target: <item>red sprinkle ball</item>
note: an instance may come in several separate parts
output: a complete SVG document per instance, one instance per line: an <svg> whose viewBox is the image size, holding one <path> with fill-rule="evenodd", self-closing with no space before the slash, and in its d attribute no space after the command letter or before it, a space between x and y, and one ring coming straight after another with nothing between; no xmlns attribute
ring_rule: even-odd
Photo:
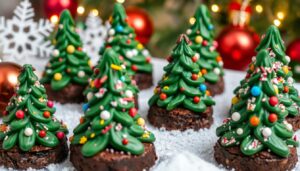
<svg viewBox="0 0 300 171"><path fill-rule="evenodd" d="M132 65L131 68L133 71L137 71L138 69L139 68L135 65Z"/></svg>
<svg viewBox="0 0 300 171"><path fill-rule="evenodd" d="M197 96L196 95L193 99L193 102L196 104L200 102L200 98Z"/></svg>
<svg viewBox="0 0 300 171"><path fill-rule="evenodd" d="M47 105L49 108L53 108L54 104L53 101L48 100Z"/></svg>
<svg viewBox="0 0 300 171"><path fill-rule="evenodd" d="M59 140L62 140L65 136L64 132L57 132L56 135Z"/></svg>
<svg viewBox="0 0 300 171"><path fill-rule="evenodd" d="M46 135L46 131L44 130L40 130L39 132L39 136L42 138L44 138Z"/></svg>
<svg viewBox="0 0 300 171"><path fill-rule="evenodd" d="M151 61L151 57L147 57L146 60L147 63L150 63Z"/></svg>
<svg viewBox="0 0 300 171"><path fill-rule="evenodd" d="M192 61L195 62L198 60L198 57L194 56L193 58L192 56Z"/></svg>
<svg viewBox="0 0 300 171"><path fill-rule="evenodd" d="M170 56L166 58L168 62L172 62L173 58Z"/></svg>
<svg viewBox="0 0 300 171"><path fill-rule="evenodd" d="M273 113L271 113L268 118L268 120L272 123L276 122L278 119L277 115Z"/></svg>
<svg viewBox="0 0 300 171"><path fill-rule="evenodd" d="M8 113L7 109L6 111L5 109L2 113L3 116L6 116Z"/></svg>
<svg viewBox="0 0 300 171"><path fill-rule="evenodd" d="M184 87L180 87L180 91L183 92L185 90Z"/></svg>
<svg viewBox="0 0 300 171"><path fill-rule="evenodd" d="M24 115L24 111L20 110L19 109L16 113L16 117L19 119L23 119L25 114Z"/></svg>
<svg viewBox="0 0 300 171"><path fill-rule="evenodd" d="M95 89L96 88L100 88L101 87L101 83L99 79L95 79L94 82Z"/></svg>
<svg viewBox="0 0 300 171"><path fill-rule="evenodd" d="M123 146L124 145L127 145L129 141L127 140L129 139L124 138L122 141Z"/></svg>
<svg viewBox="0 0 300 171"><path fill-rule="evenodd" d="M135 108L130 108L129 110L129 114L131 117L135 117L137 113L137 109Z"/></svg>
<svg viewBox="0 0 300 171"><path fill-rule="evenodd" d="M191 80L197 80L198 79L198 75L196 74L192 74L191 78L193 79Z"/></svg>
<svg viewBox="0 0 300 171"><path fill-rule="evenodd" d="M43 115L45 118L49 118L51 114L50 113L49 111L44 111Z"/></svg>
<svg viewBox="0 0 300 171"><path fill-rule="evenodd" d="M202 44L203 46L207 46L208 45L208 41L207 40L203 40Z"/></svg>
<svg viewBox="0 0 300 171"><path fill-rule="evenodd" d="M270 105L274 106L278 104L278 98L275 96L271 96L273 97L270 97L269 101Z"/></svg>

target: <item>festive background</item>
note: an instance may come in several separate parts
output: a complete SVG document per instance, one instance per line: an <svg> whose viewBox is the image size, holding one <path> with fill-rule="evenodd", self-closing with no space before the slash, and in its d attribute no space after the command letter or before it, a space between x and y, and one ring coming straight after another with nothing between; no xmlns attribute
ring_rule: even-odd
<svg viewBox="0 0 300 171"><path fill-rule="evenodd" d="M155 57L165 58L173 46L170 42L174 42L179 34L184 32L189 26L189 24L194 22L193 14L197 6L202 3L208 6L212 16L215 32L216 39L220 44L218 50L223 58L226 68L241 70L245 69L251 58L254 54L254 49L257 44L260 36L266 29L271 24L278 26L285 41L288 48L287 53L292 59L291 65L294 71L296 79L300 80L300 56L299 52L300 44L300 32L297 32L300 21L300 11L299 13L300 2L295 0L280 1L278 0L269 0L265 1L257 0L232 0L228 1L218 0L162 0L158 1L152 0L116 0L124 4L131 24L136 29L137 39L145 45ZM92 45L86 48L93 61L96 61L98 48L102 45L102 41L106 35L104 30L108 27L107 22L112 11L113 3L108 0L44 0L36 1L30 0L33 4L35 11L35 19L47 18L55 24L58 20L58 16L62 9L68 8L76 19L79 31L83 37L88 37L82 42ZM8 2L4 0L0 0L0 16L10 17L14 14L12 12L20 0L12 0ZM237 18L243 18L242 25L238 24ZM92 29L95 28L101 28L102 24L104 29ZM86 35L92 35L93 39ZM86 32L80 30L88 29Z"/></svg>

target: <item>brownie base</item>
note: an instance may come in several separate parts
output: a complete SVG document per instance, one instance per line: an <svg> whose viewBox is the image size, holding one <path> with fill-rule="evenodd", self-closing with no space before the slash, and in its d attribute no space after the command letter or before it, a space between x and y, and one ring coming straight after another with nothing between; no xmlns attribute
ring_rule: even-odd
<svg viewBox="0 0 300 171"><path fill-rule="evenodd" d="M151 72L151 74L147 73L136 73L134 77L134 79L136 82L139 89L141 90L150 88L153 84L153 77Z"/></svg>
<svg viewBox="0 0 300 171"><path fill-rule="evenodd" d="M177 108L170 111L167 110L163 108L158 107L157 105L154 105L149 108L148 116L147 116L150 123L156 127L160 128L163 127L167 130L178 130L183 131L189 129L200 130L198 129L204 128L208 128L212 125L213 121L213 116L212 118L213 111L212 107L208 107L206 111L202 113L198 113L182 108Z"/></svg>
<svg viewBox="0 0 300 171"><path fill-rule="evenodd" d="M300 115L298 115L294 117L287 116L286 119L286 121L292 125L293 126L293 130L296 131L299 129L300 129Z"/></svg>
<svg viewBox="0 0 300 171"><path fill-rule="evenodd" d="M120 152L116 152L112 153L107 151L103 151L92 157L84 157L81 153L81 145L71 145L70 148L71 153L70 154L70 160L75 168L79 171L94 171L98 170L105 171L137 171L148 170L154 165L157 158L154 145L148 143L144 143L145 148L145 152L141 155L137 156L133 155L121 154Z"/></svg>
<svg viewBox="0 0 300 171"><path fill-rule="evenodd" d="M80 85L74 84L70 84L64 88L58 91L53 91L50 84L46 84L44 85L48 96L49 101L50 100L59 102L63 104L68 103L80 103L84 102L84 97L83 92L85 89L85 87Z"/></svg>
<svg viewBox="0 0 300 171"><path fill-rule="evenodd" d="M239 146L225 148L225 147L221 146L220 141L218 141L214 147L214 156L217 163L221 164L227 168L228 169L234 169L237 171L273 171L271 170L281 171L292 170L295 166L298 160L297 153L296 147L290 148L290 154L287 158L283 158L278 156L271 152L265 151L260 152L252 156L247 156L243 154L242 153Z"/></svg>
<svg viewBox="0 0 300 171"><path fill-rule="evenodd" d="M56 147L52 148L39 145L34 146L30 151L26 152L24 152L17 147L16 146L9 150L6 150L2 149L2 141L0 144L0 165L4 166L7 168L19 169L24 170L29 168L40 169L41 169L52 163L58 163L62 162L67 158L68 154L68 150L67 139L65 139Z"/></svg>
<svg viewBox="0 0 300 171"><path fill-rule="evenodd" d="M212 96L219 95L217 94L222 94L224 92L225 86L224 80L223 77L220 77L220 80L218 82L214 84L207 82L204 84L208 87L207 88L210 92Z"/></svg>

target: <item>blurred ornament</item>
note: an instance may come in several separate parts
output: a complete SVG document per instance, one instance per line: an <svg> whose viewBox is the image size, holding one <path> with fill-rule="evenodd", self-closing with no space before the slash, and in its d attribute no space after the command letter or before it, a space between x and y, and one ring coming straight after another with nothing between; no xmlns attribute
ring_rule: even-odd
<svg viewBox="0 0 300 171"><path fill-rule="evenodd" d="M130 7L126 9L127 17L128 17L127 20L130 26L132 26L135 30L136 35L137 35L136 39L145 45L146 44L149 42L154 30L153 22L151 18L148 13L144 10L140 8L136 7Z"/></svg>
<svg viewBox="0 0 300 171"><path fill-rule="evenodd" d="M0 112L2 113L5 109L11 97L13 96L15 87L16 87L18 81L17 80L18 75L20 74L21 68L19 65L11 62L0 62Z"/></svg>
<svg viewBox="0 0 300 171"><path fill-rule="evenodd" d="M246 7L243 7L241 3L235 1L231 1L229 5L229 20L233 22L234 25L238 25L240 23L238 23L240 19L243 19L245 21L242 21L243 23L248 24L250 21L252 10L250 5L246 4ZM241 9L244 8L246 9Z"/></svg>
<svg viewBox="0 0 300 171"><path fill-rule="evenodd" d="M259 38L258 34L248 27L247 24L246 14L250 14L251 10L249 6L249 0L244 0L241 5L231 3L230 9L234 11L236 16L230 19L232 24L226 27L219 35L217 41L219 45L217 49L223 58L225 68L233 69L238 70L245 70L250 62L251 62L251 58L255 55L255 49L259 42Z"/></svg>
<svg viewBox="0 0 300 171"><path fill-rule="evenodd" d="M300 81L300 39L297 39L293 41L288 45L286 52L287 55L290 56L291 60L290 65L292 69L294 75L293 76L296 81Z"/></svg>
<svg viewBox="0 0 300 171"><path fill-rule="evenodd" d="M44 7L45 13L47 17L47 18L55 20L57 17L57 20L59 15L64 9L68 9L71 13L73 17L76 17L78 4L78 0L44 0Z"/></svg>

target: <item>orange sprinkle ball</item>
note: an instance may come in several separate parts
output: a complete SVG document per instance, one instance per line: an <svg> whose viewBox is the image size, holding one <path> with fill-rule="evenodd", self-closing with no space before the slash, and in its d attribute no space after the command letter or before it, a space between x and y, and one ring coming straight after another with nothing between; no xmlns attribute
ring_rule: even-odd
<svg viewBox="0 0 300 171"><path fill-rule="evenodd" d="M164 100L168 97L167 96L165 93L161 93L160 95L160 99L163 100Z"/></svg>
<svg viewBox="0 0 300 171"><path fill-rule="evenodd" d="M202 69L201 72L203 75L207 74L207 70L206 69Z"/></svg>
<svg viewBox="0 0 300 171"><path fill-rule="evenodd" d="M251 63L249 69L252 71L254 71L254 65L252 64Z"/></svg>
<svg viewBox="0 0 300 171"><path fill-rule="evenodd" d="M44 111L43 115L45 118L49 118L51 114L50 113L49 111Z"/></svg>
<svg viewBox="0 0 300 171"><path fill-rule="evenodd" d="M259 125L260 121L258 117L256 116L252 116L250 119L250 125L255 127Z"/></svg>
<svg viewBox="0 0 300 171"><path fill-rule="evenodd" d="M5 132L7 129L7 125L3 124L0 126L1 132Z"/></svg>
<svg viewBox="0 0 300 171"><path fill-rule="evenodd" d="M81 116L80 121L81 124L84 123L85 120L83 116L82 118Z"/></svg>
<svg viewBox="0 0 300 171"><path fill-rule="evenodd" d="M207 90L206 93L207 96L211 96L211 94L209 90Z"/></svg>
<svg viewBox="0 0 300 171"><path fill-rule="evenodd" d="M219 55L216 59L217 62L221 62L222 61L222 57L220 56Z"/></svg>
<svg viewBox="0 0 300 171"><path fill-rule="evenodd" d="M289 91L289 87L288 86L284 86L284 93L288 93Z"/></svg>

